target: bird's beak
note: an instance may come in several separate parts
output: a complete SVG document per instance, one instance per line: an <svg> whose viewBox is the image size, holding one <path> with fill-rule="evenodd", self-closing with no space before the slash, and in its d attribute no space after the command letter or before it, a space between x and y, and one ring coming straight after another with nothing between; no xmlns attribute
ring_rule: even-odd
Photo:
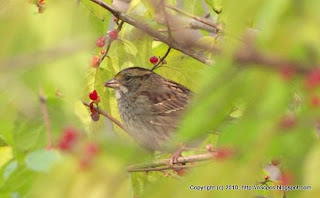
<svg viewBox="0 0 320 198"><path fill-rule="evenodd" d="M115 89L118 89L120 86L120 82L119 81L115 79L112 79L108 81L104 84L106 88L107 87Z"/></svg>

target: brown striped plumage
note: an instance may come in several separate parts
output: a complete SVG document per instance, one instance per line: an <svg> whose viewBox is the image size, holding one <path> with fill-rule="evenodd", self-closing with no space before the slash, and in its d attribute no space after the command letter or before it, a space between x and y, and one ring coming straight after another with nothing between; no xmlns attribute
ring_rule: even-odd
<svg viewBox="0 0 320 198"><path fill-rule="evenodd" d="M111 80L104 85L116 89L116 96L118 103L118 107L121 118L129 134L144 147L150 150L165 150L165 143L171 138L173 133L177 127L182 114L189 103L191 98L191 91L187 88L175 82L168 80L149 70L138 67L131 67L121 71Z"/></svg>

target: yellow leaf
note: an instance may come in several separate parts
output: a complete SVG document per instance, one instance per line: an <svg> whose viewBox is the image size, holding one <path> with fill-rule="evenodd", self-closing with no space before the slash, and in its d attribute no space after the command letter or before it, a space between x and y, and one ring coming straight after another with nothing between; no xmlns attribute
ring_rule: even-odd
<svg viewBox="0 0 320 198"><path fill-rule="evenodd" d="M5 147L0 147L0 168L10 160L11 160L13 156L12 155L12 148L8 146L3 146Z"/></svg>

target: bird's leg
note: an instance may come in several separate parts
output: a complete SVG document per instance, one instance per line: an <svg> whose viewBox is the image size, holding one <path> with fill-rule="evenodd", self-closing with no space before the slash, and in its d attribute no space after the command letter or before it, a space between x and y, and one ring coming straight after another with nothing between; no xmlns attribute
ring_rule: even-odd
<svg viewBox="0 0 320 198"><path fill-rule="evenodd" d="M178 158L182 156L182 152L184 151L184 147L182 146L180 146L177 151L174 152L170 160L170 165L172 166L173 164L177 164L178 162Z"/></svg>

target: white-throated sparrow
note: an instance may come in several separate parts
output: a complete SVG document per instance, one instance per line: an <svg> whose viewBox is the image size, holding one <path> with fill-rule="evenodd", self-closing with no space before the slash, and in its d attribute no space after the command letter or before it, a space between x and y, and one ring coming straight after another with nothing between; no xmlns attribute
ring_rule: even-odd
<svg viewBox="0 0 320 198"><path fill-rule="evenodd" d="M187 88L177 83L164 78L150 70L138 67L131 67L121 71L111 80L105 83L105 86L115 89L119 112L123 123L127 131L136 141L149 150L166 150L165 147L166 143L172 136L174 131L177 127L182 114L187 106L189 104L192 92Z"/></svg>

